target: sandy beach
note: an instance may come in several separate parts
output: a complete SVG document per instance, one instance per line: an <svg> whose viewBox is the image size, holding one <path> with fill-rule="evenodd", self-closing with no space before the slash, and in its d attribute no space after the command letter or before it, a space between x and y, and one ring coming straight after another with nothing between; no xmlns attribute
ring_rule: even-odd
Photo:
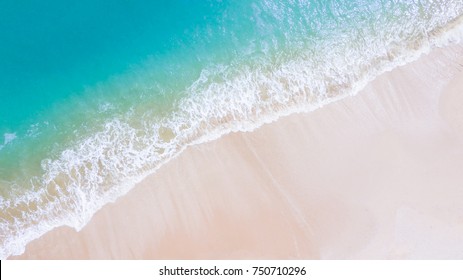
<svg viewBox="0 0 463 280"><path fill-rule="evenodd" d="M463 259L463 44L433 50L416 61L382 74L358 94L308 113L294 114L250 132L229 134L215 141L192 146L146 179L125 196L101 209L79 233L68 227L57 228L29 244L24 254L11 259L446 259Z"/></svg>

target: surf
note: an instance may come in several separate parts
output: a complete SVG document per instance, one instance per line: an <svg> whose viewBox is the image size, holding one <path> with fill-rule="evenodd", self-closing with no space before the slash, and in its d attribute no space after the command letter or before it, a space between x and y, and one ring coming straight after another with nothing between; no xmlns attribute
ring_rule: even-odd
<svg viewBox="0 0 463 280"><path fill-rule="evenodd" d="M28 128L29 134L25 133L9 141L1 153L10 157L28 145L30 150L42 145L42 152L36 152L31 166L1 181L2 193L0 200L1 259L22 253L28 242L59 226L69 226L79 231L101 207L124 195L139 182L174 158L189 146L213 140L233 131L250 131L289 114L311 111L356 93L377 76L398 66L414 60L431 49L461 39L463 5L441 1L426 1L419 6L405 2L394 3L390 1L372 2L365 6L359 2L347 2L337 6L335 2L304 1L292 2L257 1L250 4L240 3L228 8L226 17L200 29L196 34L204 36L188 42L187 47L169 51L163 56L152 56L126 73L116 75L73 98L68 98L46 114L54 123L37 122L36 129ZM242 25L235 25L239 15L250 21ZM226 42L230 43L229 49L216 46ZM238 13L243 7L250 8L242 16ZM4 167L9 159L4 156L0 161ZM19 161L12 167L28 165ZM206 50L215 50L207 59ZM30 154L25 153L22 160L27 161ZM253 32L246 31L251 25ZM410 18L419 19L410 23Z"/></svg>

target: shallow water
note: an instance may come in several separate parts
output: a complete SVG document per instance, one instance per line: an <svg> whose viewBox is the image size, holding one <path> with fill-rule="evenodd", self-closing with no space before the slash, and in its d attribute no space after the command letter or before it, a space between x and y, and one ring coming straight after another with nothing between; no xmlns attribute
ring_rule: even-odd
<svg viewBox="0 0 463 280"><path fill-rule="evenodd" d="M73 4L50 1L25 6L8 0L0 2L0 98L0 165L1 207L0 226L1 258L20 253L28 242L57 226L66 225L80 229L99 208L127 192L139 180L183 150L187 145L212 139L232 130L247 130L296 110L309 110L356 92L363 84L381 72L414 58L427 49L443 41L451 25L463 12L463 4L458 1L327 1L191 1L185 0L145 2L141 1L98 1L83 1Z"/></svg>

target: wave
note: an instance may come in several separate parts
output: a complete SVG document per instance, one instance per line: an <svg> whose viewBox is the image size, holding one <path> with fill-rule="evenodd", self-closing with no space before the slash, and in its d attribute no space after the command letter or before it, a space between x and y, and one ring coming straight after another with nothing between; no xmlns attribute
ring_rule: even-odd
<svg viewBox="0 0 463 280"><path fill-rule="evenodd" d="M256 58L250 63L242 63L238 65L217 65L203 70L199 78L186 89L184 96L167 116L156 116L147 111L131 110L106 122L99 131L65 149L56 157L42 160L43 174L20 183L29 185L26 192L17 182L10 188L18 190L7 198L0 198L0 240L1 244L0 259L23 253L26 244L56 227L67 225L79 231L101 207L124 195L144 178L178 155L189 146L214 140L230 132L251 131L265 124L294 113L312 111L327 104L357 93L370 81L379 75L416 59L433 48L457 42L463 38L463 18L459 17L442 27L435 27L431 30L420 31L421 38L411 37L406 41L401 34L389 38L386 44L381 36L362 37L361 44L353 40L344 40L339 37L324 41L325 46L297 53L289 58Z"/></svg>

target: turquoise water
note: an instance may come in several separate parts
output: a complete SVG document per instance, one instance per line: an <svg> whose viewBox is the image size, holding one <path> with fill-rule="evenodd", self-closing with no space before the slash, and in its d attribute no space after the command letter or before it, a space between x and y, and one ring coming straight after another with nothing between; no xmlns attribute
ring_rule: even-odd
<svg viewBox="0 0 463 280"><path fill-rule="evenodd" d="M178 0L164 1L80 1L73 3L58 1L4 1L0 2L0 205L0 258L20 253L27 243L55 227L65 224L80 229L99 208L127 192L135 183L180 152L188 145L216 138L230 131L253 129L263 123L296 111L310 110L353 93L364 83L380 73L417 56L420 52L436 43L463 12L463 4L458 1L372 1L259 0L209 1Z"/></svg>
<svg viewBox="0 0 463 280"><path fill-rule="evenodd" d="M98 85L106 83L113 77L128 75L147 60L152 60L151 64L161 64L160 69L150 69L151 85L162 80L168 90L175 90L195 80L202 65L198 63L196 69L180 69L182 63L194 63L202 54L197 52L198 57L173 57L176 53L183 52L195 40L187 31L192 28L202 28L209 24L214 24L224 5L205 1L197 1L194 6L188 1L129 1L97 1L79 1L75 4L61 1L26 1L1 1L0 6L0 37L3 41L0 45L0 91L2 99L0 106L0 135L17 136L14 142L0 150L1 162L0 174L3 178L19 167L40 149L46 149L37 160L49 152L44 144L55 142L58 135L71 126L73 130L85 121L80 114L85 114L101 104L109 102L130 104L114 104L123 111L132 105L131 98L139 98L140 92L130 91L131 84L123 84L128 88L109 88L105 91L96 89ZM45 139L30 140L32 134L36 136L43 133L49 135L40 137ZM24 152L24 145L32 148L31 152ZM76 115L70 124L68 114ZM151 90L153 96L160 93ZM125 83L121 77L119 83ZM77 106L81 111L76 113Z"/></svg>

